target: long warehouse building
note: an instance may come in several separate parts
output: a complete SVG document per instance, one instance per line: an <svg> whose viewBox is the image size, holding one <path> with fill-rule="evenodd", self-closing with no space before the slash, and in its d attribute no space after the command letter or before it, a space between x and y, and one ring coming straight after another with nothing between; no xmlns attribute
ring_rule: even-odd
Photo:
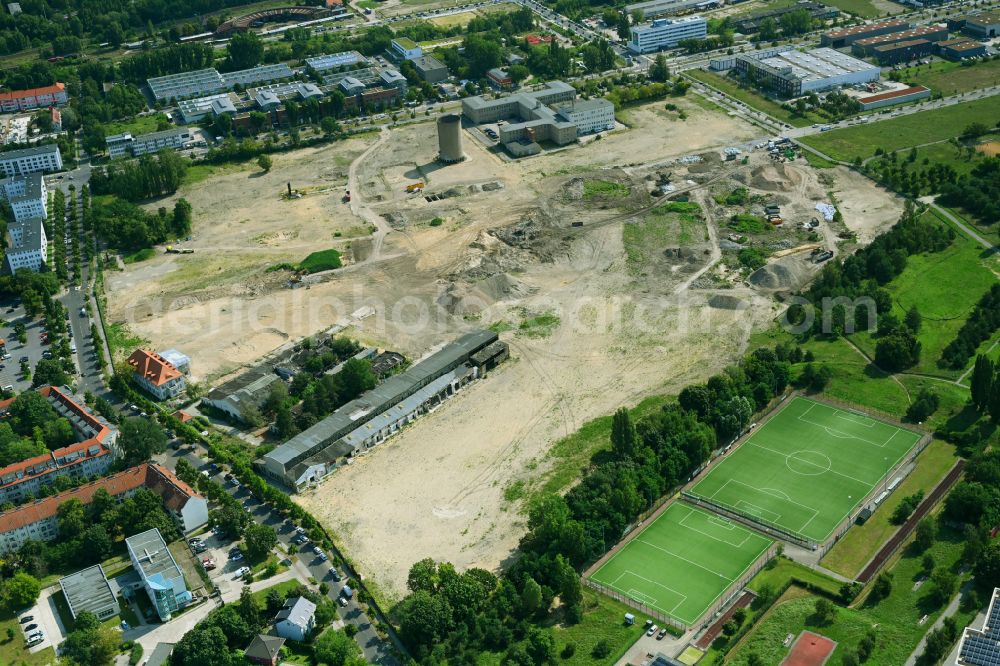
<svg viewBox="0 0 1000 666"><path fill-rule="evenodd" d="M819 48L808 52L788 51L762 58L753 53L737 55L735 68L741 75L754 81L762 87L784 97L796 97L807 93L833 89L841 86L861 84L879 80L881 72L880 67L828 48Z"/></svg>
<svg viewBox="0 0 1000 666"><path fill-rule="evenodd" d="M265 477L297 490L317 484L349 458L378 444L421 415L432 409L507 357L507 345L499 340L496 332L477 330L464 335L402 373L393 376L356 399L340 407L324 419L258 459L254 464Z"/></svg>

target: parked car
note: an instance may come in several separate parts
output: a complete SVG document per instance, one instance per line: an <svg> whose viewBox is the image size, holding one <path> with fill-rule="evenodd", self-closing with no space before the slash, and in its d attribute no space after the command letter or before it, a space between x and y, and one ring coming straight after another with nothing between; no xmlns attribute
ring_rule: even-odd
<svg viewBox="0 0 1000 666"><path fill-rule="evenodd" d="M21 617L19 621L19 622L23 624L28 622L32 622L34 619L32 615L26 615L22 617Z"/></svg>
<svg viewBox="0 0 1000 666"><path fill-rule="evenodd" d="M318 556L319 555L323 553L323 551L321 547L317 545L314 545L312 549L313 553Z"/></svg>
<svg viewBox="0 0 1000 666"><path fill-rule="evenodd" d="M665 636L667 633L667 628L662 628L656 637L656 640L662 640Z"/></svg>
<svg viewBox="0 0 1000 666"><path fill-rule="evenodd" d="M302 535L306 534L307 530L303 527L298 525L295 529L295 530L298 534Z"/></svg>
<svg viewBox="0 0 1000 666"><path fill-rule="evenodd" d="M649 628L646 633L647 636L652 636L658 631L659 627L655 624L654 624L649 627Z"/></svg>
<svg viewBox="0 0 1000 666"><path fill-rule="evenodd" d="M243 577L252 570L248 567L245 566L238 569L235 573L234 579L238 579Z"/></svg>
<svg viewBox="0 0 1000 666"><path fill-rule="evenodd" d="M208 571L215 569L216 565L214 561L210 558L205 558L202 563L205 569Z"/></svg>
<svg viewBox="0 0 1000 666"><path fill-rule="evenodd" d="M330 570L330 574L334 581L338 582L341 580L341 576L336 567L334 565Z"/></svg>
<svg viewBox="0 0 1000 666"><path fill-rule="evenodd" d="M241 561L243 558L243 554L238 551L234 552L231 552L229 556L230 561L236 562L237 561Z"/></svg>
<svg viewBox="0 0 1000 666"><path fill-rule="evenodd" d="M326 554L321 552L318 556L317 556L319 560L323 562L327 561L328 558Z"/></svg>
<svg viewBox="0 0 1000 666"><path fill-rule="evenodd" d="M25 631L29 633L34 633L39 629L37 624L30 624L25 627Z"/></svg>

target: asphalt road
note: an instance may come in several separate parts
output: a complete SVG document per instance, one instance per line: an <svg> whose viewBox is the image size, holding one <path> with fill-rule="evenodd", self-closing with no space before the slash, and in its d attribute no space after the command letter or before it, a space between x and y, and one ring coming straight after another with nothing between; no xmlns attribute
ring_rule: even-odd
<svg viewBox="0 0 1000 666"><path fill-rule="evenodd" d="M346 579L339 582L334 581L331 575L331 561L321 562L312 552L312 543L307 544L300 548L292 543L296 533L293 525L271 509L266 503L259 502L243 487L237 488L225 482L222 470L211 477L224 486L231 495L241 500L256 522L271 526L277 531L279 540L289 552L297 552L301 561L308 569L313 578L319 582L326 581L330 586L329 597L336 600ZM400 663L393 654L390 644L380 638L373 627L371 620L355 600L350 600L346 606L337 605L339 616L345 623L355 625L358 630L354 638L361 648L368 663L396 666ZM183 458L200 470L208 468L210 463L193 452L182 449L169 449L161 456L157 456L157 460L173 471L176 467L177 460ZM344 576L343 567L337 564L338 571Z"/></svg>

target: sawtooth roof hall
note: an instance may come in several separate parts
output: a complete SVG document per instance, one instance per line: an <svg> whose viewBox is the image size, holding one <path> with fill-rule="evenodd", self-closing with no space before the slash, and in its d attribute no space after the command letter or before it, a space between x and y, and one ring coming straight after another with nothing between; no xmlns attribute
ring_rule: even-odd
<svg viewBox="0 0 1000 666"><path fill-rule="evenodd" d="M352 455L362 442L367 442L414 414L433 396L423 395L429 391L436 395L449 390L449 386L462 385L479 374L479 370L506 356L506 344L499 341L496 333L479 329L464 335L400 374L392 376L378 386L339 408L323 420L295 436L257 460L255 464L266 476L296 489L310 478L321 478L336 459ZM393 423L380 424L379 420L384 417Z"/></svg>

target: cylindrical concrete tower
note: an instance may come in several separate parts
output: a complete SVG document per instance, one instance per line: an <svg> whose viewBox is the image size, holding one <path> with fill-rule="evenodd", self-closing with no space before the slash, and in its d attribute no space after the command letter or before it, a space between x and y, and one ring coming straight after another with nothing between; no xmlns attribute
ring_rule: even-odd
<svg viewBox="0 0 1000 666"><path fill-rule="evenodd" d="M462 147L461 128L461 117L456 114L446 114L438 117L437 124L439 147L438 159L445 163L455 163L463 161L465 157Z"/></svg>

